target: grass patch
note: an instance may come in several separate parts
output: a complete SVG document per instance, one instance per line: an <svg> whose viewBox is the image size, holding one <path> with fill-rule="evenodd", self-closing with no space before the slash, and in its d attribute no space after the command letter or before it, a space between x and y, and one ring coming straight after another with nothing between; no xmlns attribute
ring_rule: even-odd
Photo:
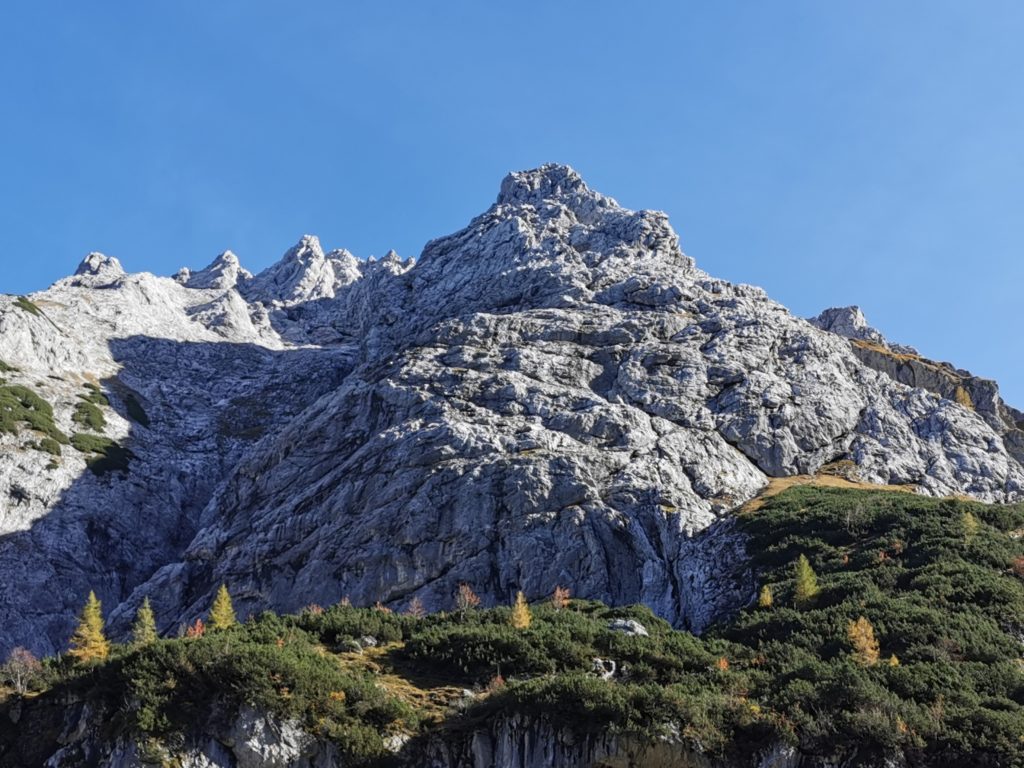
<svg viewBox="0 0 1024 768"><path fill-rule="evenodd" d="M107 423L101 409L90 400L81 400L76 404L72 419L76 424L97 432L102 432Z"/></svg>
<svg viewBox="0 0 1024 768"><path fill-rule="evenodd" d="M85 401L99 407L110 407L110 402L99 386L90 382L85 384L86 393L79 396Z"/></svg>
<svg viewBox="0 0 1024 768"><path fill-rule="evenodd" d="M42 316L42 312L39 307L25 296L20 296L15 299L14 305L33 316Z"/></svg>

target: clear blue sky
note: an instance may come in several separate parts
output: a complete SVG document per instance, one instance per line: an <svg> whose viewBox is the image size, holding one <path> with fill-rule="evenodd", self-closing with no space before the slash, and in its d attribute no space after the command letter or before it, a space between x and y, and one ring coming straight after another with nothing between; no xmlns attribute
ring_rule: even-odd
<svg viewBox="0 0 1024 768"><path fill-rule="evenodd" d="M858 0L666 2L326 2L271 3L252 0L81 3L34 0L0 7L0 142L0 292L30 292L70 272L90 249L116 255L131 270L170 274L181 266L201 267L228 247L253 271L266 267L306 231L363 256L394 249L415 256L428 239L456 230L491 203L504 173L554 160L574 165L591 185L630 207L668 210L686 251L713 275L756 284L804 316L830 305L857 303L887 336L1001 381L1008 401L1024 408L1024 364L1021 359L1024 215L1024 5L1017 0L973 2Z"/></svg>

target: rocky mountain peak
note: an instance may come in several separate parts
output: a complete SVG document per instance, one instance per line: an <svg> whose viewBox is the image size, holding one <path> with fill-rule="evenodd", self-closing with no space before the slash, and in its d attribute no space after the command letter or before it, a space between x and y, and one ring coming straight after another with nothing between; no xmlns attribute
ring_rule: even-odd
<svg viewBox="0 0 1024 768"><path fill-rule="evenodd" d="M280 261L258 274L246 288L244 292L247 298L267 304L279 303L283 305L291 305L334 296L338 281L333 260L327 258L317 237L312 235L304 235L297 244L287 251Z"/></svg>
<svg viewBox="0 0 1024 768"><path fill-rule="evenodd" d="M125 275L125 271L118 259L96 252L90 252L83 260L75 271L75 276L110 278L117 278Z"/></svg>
<svg viewBox="0 0 1024 768"><path fill-rule="evenodd" d="M560 204L579 214L590 215L598 208L618 208L616 201L590 189L579 174L571 166L556 164L546 164L538 168L508 174L502 182L496 205L501 206L521 206L526 205L541 209L547 204Z"/></svg>
<svg viewBox="0 0 1024 768"><path fill-rule="evenodd" d="M203 270L193 273L183 270L179 275L179 281L191 288L200 289L212 289L225 290L237 287L240 282L251 280L253 276L250 272L242 267L237 256L228 249L222 253L208 266Z"/></svg>

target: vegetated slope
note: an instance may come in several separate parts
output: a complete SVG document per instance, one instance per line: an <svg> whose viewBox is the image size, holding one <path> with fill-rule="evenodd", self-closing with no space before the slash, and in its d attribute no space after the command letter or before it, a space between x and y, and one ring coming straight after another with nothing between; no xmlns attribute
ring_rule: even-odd
<svg viewBox="0 0 1024 768"><path fill-rule="evenodd" d="M347 593L355 603L401 607L417 597L430 609L446 605L461 580L494 602L561 582L579 595L616 604L643 602L675 625L699 629L750 599L754 583L724 576L745 548L728 516L774 478L814 472L836 461L849 462L862 481L910 485L925 494L966 494L985 501L1012 501L1024 494L1024 473L993 393L982 409L901 382L861 361L848 339L795 317L756 288L713 279L683 253L664 213L626 210L564 166L551 165L506 177L495 203L463 230L429 243L415 265L392 254L371 263L305 237L277 264L254 277L227 251L206 268L169 277L125 273L115 259L92 253L74 275L28 298L0 297L0 359L18 371L3 376L51 406L54 435L43 410L0 432L0 655L19 643L44 653L62 648L83 595L95 588L122 633L140 600L150 597L166 630L195 619L220 583L229 583L242 611L296 610L311 600L330 604ZM82 403L86 382L96 385L109 404ZM12 407L37 412L19 399Z"/></svg>
<svg viewBox="0 0 1024 768"><path fill-rule="evenodd" d="M195 639L162 640L142 648L120 648L107 664L87 668L51 659L33 697L9 697L0 707L0 723L17 711L21 727L0 727L0 765L36 765L63 748L53 766L74 765L86 755L99 762L145 751L153 759L190 759L218 739L223 753L203 765L227 766L245 750L275 750L281 765L422 765L585 766L628 757L640 764L688 765L701 754L714 766L754 765L766 751L788 764L879 766L890 759L913 767L963 765L1011 768L1024 765L1024 508L891 493L805 486L786 490L737 522L750 541L752 576L771 594L699 637L674 629L642 606L615 608L576 599L561 608L537 594L528 628L512 627L510 608L470 609L420 617L341 605L283 617L265 614L236 629ZM801 555L816 573L818 592L798 601L794 574ZM615 620L640 622L647 635L615 631ZM472 696L459 694L463 686L476 686ZM61 729L76 736L57 743Z"/></svg>

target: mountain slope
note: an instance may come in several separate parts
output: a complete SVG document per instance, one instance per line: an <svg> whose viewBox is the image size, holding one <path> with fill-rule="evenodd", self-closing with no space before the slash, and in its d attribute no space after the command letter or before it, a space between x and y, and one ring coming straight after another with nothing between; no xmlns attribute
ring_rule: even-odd
<svg viewBox="0 0 1024 768"><path fill-rule="evenodd" d="M186 638L115 647L112 658L96 666L50 658L41 674L29 676L30 697L0 693L0 766L159 765L330 767L344 765L524 768L644 765L752 768L867 766L1014 768L1024 765L1024 667L1020 662L1024 613L1024 505L1000 506L898 493L804 486L762 499L737 520L756 557L730 563L769 595L700 637L673 629L643 606L607 607L594 601L543 598L530 608L528 626L513 623L510 607L415 616L368 608L311 606L293 617L264 613L243 625ZM803 555L818 574L818 594L798 600L794 566Z"/></svg>
<svg viewBox="0 0 1024 768"><path fill-rule="evenodd" d="M243 609L295 610L311 601L404 604L416 596L431 608L446 607L459 582L470 582L488 602L503 602L518 589L537 596L562 583L576 594L615 603L643 602L674 623L698 629L751 598L753 583L720 577L745 548L728 515L775 477L814 472L842 460L865 482L913 486L929 495L966 494L985 501L1011 501L1024 495L1024 470L999 431L975 409L901 382L863 361L845 338L795 317L759 289L712 279L683 254L664 213L628 211L587 187L569 167L549 166L507 177L495 204L463 230L428 244L416 265L391 255L378 262L356 262L345 252L324 253L314 238L304 238L280 264L251 279L230 259L176 280L125 274L97 256L79 275L29 298L47 313L36 317L9 301L0 313L0 357L32 378L54 374L68 379L95 371L113 395L121 384L140 394L156 426L121 425L118 434L135 456L131 470L92 480L76 456L62 458L61 481L29 482L28 515L6 501L0 530L34 527L0 538L0 565L11 600L29 617L3 640L58 648L73 606L90 586L99 589L120 627L148 595L169 630L199 614L216 585L227 581ZM110 529L148 551L128 554L131 577L110 577L125 565L94 553ZM10 484L42 476L30 461L19 476L4 458L0 475ZM60 571L60 600L42 591L46 563ZM57 544L70 532L92 566ZM168 498L171 477L187 477L188 492ZM48 325L49 320L73 334L73 344Z"/></svg>

